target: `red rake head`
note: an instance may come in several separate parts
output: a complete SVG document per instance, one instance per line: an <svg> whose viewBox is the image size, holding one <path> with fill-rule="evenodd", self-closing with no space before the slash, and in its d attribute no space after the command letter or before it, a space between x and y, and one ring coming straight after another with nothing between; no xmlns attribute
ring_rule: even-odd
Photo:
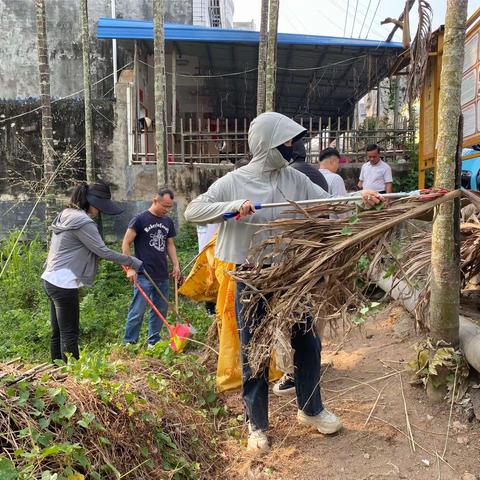
<svg viewBox="0 0 480 480"><path fill-rule="evenodd" d="M187 342L189 337L194 333L192 325L182 324L178 324L174 325L170 331L170 345L173 350L178 353L182 352Z"/></svg>

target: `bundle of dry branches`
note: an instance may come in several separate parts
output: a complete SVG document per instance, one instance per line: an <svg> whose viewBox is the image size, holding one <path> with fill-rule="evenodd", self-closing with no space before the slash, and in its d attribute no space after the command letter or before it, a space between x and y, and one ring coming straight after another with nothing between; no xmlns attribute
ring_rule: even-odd
<svg viewBox="0 0 480 480"><path fill-rule="evenodd" d="M386 271L391 267L393 280L392 288L400 282L404 282L409 285L410 289L416 295L416 303L415 314L417 325L421 328L427 327L431 272L430 268L431 256L431 229L423 229L418 233L399 239L400 251L399 255L393 255L388 246L395 241L392 237L392 233L387 233L377 249L376 254L370 264L370 273L375 270ZM461 279L464 286L480 274L480 264L478 260L480 256L480 221L476 214L469 216L468 221L460 224L460 257Z"/></svg>
<svg viewBox="0 0 480 480"><path fill-rule="evenodd" d="M318 321L333 321L343 317L348 309L363 302L363 296L356 283L360 276L357 266L361 257L372 252L385 233L407 219L416 218L442 203L460 195L460 191L455 191L427 203L411 199L394 201L387 209L362 211L351 217L337 220L328 219L334 213L338 213L342 207L324 205L303 209L293 204L298 218L280 219L268 225L273 234L252 253L255 268L236 272L234 277L246 285L242 298L244 311L250 325L254 326L252 339L247 350L250 366L254 374L258 373L271 355L277 331L282 330L288 335L293 325L304 320L307 315L311 315ZM266 300L268 304L265 317L256 319L257 304ZM281 261L277 263L274 259L281 254Z"/></svg>

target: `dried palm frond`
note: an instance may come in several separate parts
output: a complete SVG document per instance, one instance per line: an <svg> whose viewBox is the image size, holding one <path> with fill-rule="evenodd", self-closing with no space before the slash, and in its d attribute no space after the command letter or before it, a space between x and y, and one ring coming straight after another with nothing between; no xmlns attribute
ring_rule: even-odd
<svg viewBox="0 0 480 480"><path fill-rule="evenodd" d="M431 49L432 31L432 24L433 12L429 3L424 0L418 0L418 14L419 18L417 31L410 49L410 62L407 89L407 97L412 100L416 99L420 93L424 85L429 54Z"/></svg>
<svg viewBox="0 0 480 480"><path fill-rule="evenodd" d="M414 313L419 327L423 328L427 327L428 308L430 296L431 264L431 230L427 229L405 239L401 240L401 254L396 258L388 251L388 247L392 242L392 233L388 233L380 244L376 254L370 265L370 271L387 271L392 266L393 285L404 282L411 286L415 293L417 306ZM480 255L480 221L477 216L471 215L469 221L460 225L461 242L460 253L461 265L460 263L462 285L465 285L480 274L480 263L478 259Z"/></svg>
<svg viewBox="0 0 480 480"><path fill-rule="evenodd" d="M303 322L308 315L324 321L337 320L343 316L348 308L363 302L362 294L356 284L360 276L357 265L361 257L373 251L383 235L405 220L418 217L435 207L460 195L460 191L455 191L429 202L420 202L416 200L399 200L391 204L387 209L363 211L347 219L331 220L327 217L339 208L323 205L304 209L296 207L297 218L280 219L269 224L267 228L272 232L271 237L258 246L252 253L255 267L234 273L234 278L246 285L242 295L244 314L247 318L247 325L255 325L252 338L247 350L250 366L254 375L260 371L272 352L277 330L283 330L288 336L294 323ZM267 309L264 318L255 320L257 305L267 299ZM282 255L281 262L268 266L278 255Z"/></svg>

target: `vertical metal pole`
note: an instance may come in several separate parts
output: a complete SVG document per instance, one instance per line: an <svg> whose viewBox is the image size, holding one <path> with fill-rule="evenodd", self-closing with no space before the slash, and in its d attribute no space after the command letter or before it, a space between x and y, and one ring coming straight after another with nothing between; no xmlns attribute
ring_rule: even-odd
<svg viewBox="0 0 480 480"><path fill-rule="evenodd" d="M114 39L112 39L112 57L113 73L113 77L114 97L115 95L115 89L117 82L117 72L118 68L117 63L117 41L114 37ZM111 16L114 20L116 17L116 0L111 0Z"/></svg>
<svg viewBox="0 0 480 480"><path fill-rule="evenodd" d="M184 163L185 163L185 145L184 128L183 119L181 116L180 121L180 137L181 145L180 143L181 153L181 162Z"/></svg>
<svg viewBox="0 0 480 480"><path fill-rule="evenodd" d="M134 95L135 101L134 106L133 125L134 135L135 157L135 161L138 165L138 156L139 151L138 136L138 126L139 104L138 77L138 51L137 42L135 39L134 44ZM158 154L157 152L156 159L157 159Z"/></svg>

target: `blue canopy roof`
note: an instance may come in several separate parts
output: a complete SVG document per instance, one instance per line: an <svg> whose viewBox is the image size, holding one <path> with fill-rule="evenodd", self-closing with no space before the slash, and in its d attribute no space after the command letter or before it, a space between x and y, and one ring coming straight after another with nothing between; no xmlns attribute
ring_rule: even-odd
<svg viewBox="0 0 480 480"><path fill-rule="evenodd" d="M244 30L214 28L194 25L176 24L165 24L164 34L166 41L187 41L241 43L259 43L259 32ZM153 20L142 20L99 18L97 29L97 37L108 39L138 39L153 40ZM277 39L278 44L299 45L320 45L385 48L402 49L401 43L362 39L283 33L279 33Z"/></svg>
<svg viewBox="0 0 480 480"><path fill-rule="evenodd" d="M388 75L398 56L403 50L400 43L372 40L278 33L275 105L276 110L296 118L303 115L314 116L319 115L345 119L352 114L356 102ZM168 55L174 52L180 57L195 57L198 61L195 74L211 77L203 84L202 93L210 96L215 114L227 117L254 117L256 112L256 97L259 33L255 31L223 29L181 24L165 24L165 50ZM100 39L117 38L126 45L130 39L142 42L145 49L153 54L153 21L99 18L96 35Z"/></svg>

